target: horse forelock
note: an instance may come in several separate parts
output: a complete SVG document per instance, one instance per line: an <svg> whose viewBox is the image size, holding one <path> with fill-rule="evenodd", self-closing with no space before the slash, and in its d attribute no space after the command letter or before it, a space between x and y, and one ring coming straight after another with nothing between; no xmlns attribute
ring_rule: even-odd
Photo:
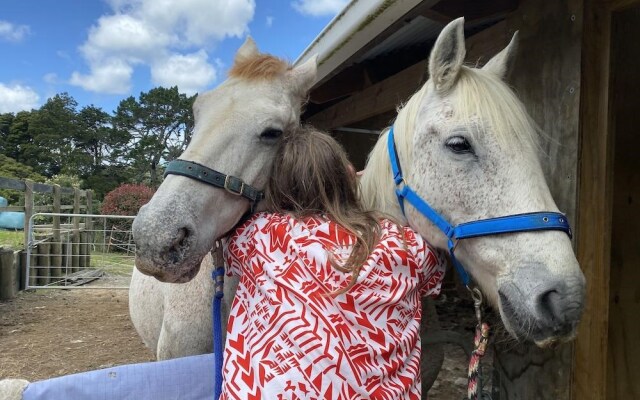
<svg viewBox="0 0 640 400"><path fill-rule="evenodd" d="M255 56L235 62L229 72L230 77L248 80L253 80L272 79L283 74L292 68L290 64L284 60L268 54L257 54Z"/></svg>
<svg viewBox="0 0 640 400"><path fill-rule="evenodd" d="M455 94L452 106L455 120L470 127L471 134L490 134L495 136L497 143L505 149L511 149L518 145L532 150L540 147L538 143L540 130L527 112L523 104L517 97L511 88L499 77L489 71L462 66L458 79L454 88Z"/></svg>

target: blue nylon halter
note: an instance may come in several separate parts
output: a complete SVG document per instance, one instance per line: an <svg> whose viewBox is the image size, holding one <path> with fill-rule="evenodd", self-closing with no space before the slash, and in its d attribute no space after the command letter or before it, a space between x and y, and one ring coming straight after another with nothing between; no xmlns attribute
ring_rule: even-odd
<svg viewBox="0 0 640 400"><path fill-rule="evenodd" d="M507 233L511 233L546 230L559 230L564 232L571 238L572 232L566 216L562 213L552 212L534 212L487 219L464 223L453 226L416 193L404 180L394 140L394 129L392 125L388 134L388 150L394 181L396 185L396 194L401 210L404 216L404 201L407 201L444 233L448 240L448 248L453 263L461 279L467 287L471 281L468 274L462 265L456 258L454 252L457 241L463 239Z"/></svg>

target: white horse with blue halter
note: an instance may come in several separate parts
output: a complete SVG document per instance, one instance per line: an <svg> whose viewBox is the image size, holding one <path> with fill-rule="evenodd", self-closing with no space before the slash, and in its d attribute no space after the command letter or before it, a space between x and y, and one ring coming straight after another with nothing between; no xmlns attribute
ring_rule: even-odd
<svg viewBox="0 0 640 400"><path fill-rule="evenodd" d="M463 223L453 226L416 193L404 180L394 140L394 129L392 125L388 135L388 150L393 177L396 187L396 195L403 214L405 200L443 232L448 240L448 247L451 259L464 285L469 287L470 277L462 265L455 257L455 248L458 240L491 235L546 230L559 230L564 232L571 238L572 232L566 216L562 213L552 212L535 212L498 217Z"/></svg>

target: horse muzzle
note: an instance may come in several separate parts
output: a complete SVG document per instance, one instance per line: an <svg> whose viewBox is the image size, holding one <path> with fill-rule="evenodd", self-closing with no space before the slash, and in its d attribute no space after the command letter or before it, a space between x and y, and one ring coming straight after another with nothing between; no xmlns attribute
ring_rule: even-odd
<svg viewBox="0 0 640 400"><path fill-rule="evenodd" d="M535 342L539 347L545 347L553 343L571 340L574 336L583 311L585 292L585 285L584 276L580 273L570 277L558 277L551 273L543 264L535 264L520 266L506 279L501 279L498 290L499 298L499 308L506 328L517 339Z"/></svg>
<svg viewBox="0 0 640 400"><path fill-rule="evenodd" d="M132 227L134 240L136 247L136 266L141 273L155 277L162 282L177 283L189 282L198 272L201 261L208 251L207 246L201 246L197 241L198 236L194 225L186 218L164 218L158 213L147 207L143 207L135 219Z"/></svg>

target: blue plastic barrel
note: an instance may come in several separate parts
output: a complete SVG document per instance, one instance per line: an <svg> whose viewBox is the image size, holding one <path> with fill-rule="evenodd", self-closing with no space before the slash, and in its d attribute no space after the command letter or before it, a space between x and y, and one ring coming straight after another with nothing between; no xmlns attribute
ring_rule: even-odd
<svg viewBox="0 0 640 400"><path fill-rule="evenodd" d="M24 212L0 212L0 229L21 230L24 228L24 224L25 218ZM8 206L8 202L6 198L0 196L0 207L4 207Z"/></svg>

